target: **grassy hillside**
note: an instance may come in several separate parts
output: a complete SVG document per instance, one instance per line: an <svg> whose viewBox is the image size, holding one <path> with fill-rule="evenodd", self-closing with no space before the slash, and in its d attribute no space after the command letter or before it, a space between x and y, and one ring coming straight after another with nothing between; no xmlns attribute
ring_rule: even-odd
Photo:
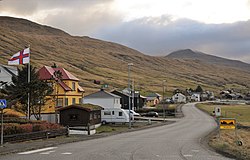
<svg viewBox="0 0 250 160"><path fill-rule="evenodd" d="M44 65L53 65L54 62L59 66L65 68L79 78L83 87L87 93L93 92L100 88L100 85L93 84L93 80L99 80L103 83L109 83L110 89L117 88L122 88L127 87L128 63L133 63L134 65L131 69L131 75L134 80L136 89L140 89L144 92L154 91L162 93L162 80L167 80L167 90L170 92L177 88L186 89L184 88L196 87L198 83L205 89L217 90L222 89L227 86L240 88L247 91L250 86L250 73L246 71L214 65L206 64L196 60L181 60L162 57L156 57L145 55L133 49L114 43L99 40L87 37L80 37L72 36L60 30L45 26L40 25L26 20L6 17L0 17L0 55L0 63L7 64L7 59L30 43L31 49L31 63L39 68Z"/></svg>
<svg viewBox="0 0 250 160"><path fill-rule="evenodd" d="M180 50L173 52L166 56L169 58L180 59L198 60L204 62L202 63L212 64L216 65L229 67L242 70L249 71L250 73L250 64L245 63L237 60L232 60L224 58L211 55L196 51L194 51L190 49L183 49L185 50Z"/></svg>

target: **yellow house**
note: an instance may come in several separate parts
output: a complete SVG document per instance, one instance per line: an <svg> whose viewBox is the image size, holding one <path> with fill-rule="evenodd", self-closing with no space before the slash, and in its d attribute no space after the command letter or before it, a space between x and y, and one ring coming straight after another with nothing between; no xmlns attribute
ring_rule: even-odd
<svg viewBox="0 0 250 160"><path fill-rule="evenodd" d="M83 88L79 85L79 79L63 68L54 68L46 66L44 66L38 71L40 80L47 80L49 81L53 88L53 93L48 97L49 99L45 105L44 108L50 112L54 112L56 107L62 107L74 104L81 104L82 102L84 92Z"/></svg>

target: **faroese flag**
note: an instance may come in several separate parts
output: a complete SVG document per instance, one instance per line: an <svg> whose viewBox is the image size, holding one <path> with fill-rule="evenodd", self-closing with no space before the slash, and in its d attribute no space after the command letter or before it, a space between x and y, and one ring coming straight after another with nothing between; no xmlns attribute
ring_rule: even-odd
<svg viewBox="0 0 250 160"><path fill-rule="evenodd" d="M30 62L30 48L27 48L13 55L8 61L8 65L15 65L26 64Z"/></svg>

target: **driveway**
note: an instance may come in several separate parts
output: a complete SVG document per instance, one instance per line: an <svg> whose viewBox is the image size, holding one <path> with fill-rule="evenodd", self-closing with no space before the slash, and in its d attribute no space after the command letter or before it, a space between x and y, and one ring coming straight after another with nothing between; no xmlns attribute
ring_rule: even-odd
<svg viewBox="0 0 250 160"><path fill-rule="evenodd" d="M203 137L216 128L216 123L212 118L199 110L192 104L187 104L182 107L185 117L176 122L171 124L153 128L120 134L103 138L96 139L51 147L41 149L32 151L8 155L0 157L0 159L7 160L29 159L38 160L48 159L53 160L67 160L71 159L78 160L141 160L179 160L183 159L190 160L224 160L229 159L220 155L205 148L200 142L202 137Z"/></svg>

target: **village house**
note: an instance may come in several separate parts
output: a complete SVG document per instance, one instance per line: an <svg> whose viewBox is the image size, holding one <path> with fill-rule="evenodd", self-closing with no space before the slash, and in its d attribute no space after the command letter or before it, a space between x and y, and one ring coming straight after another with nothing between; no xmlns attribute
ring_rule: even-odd
<svg viewBox="0 0 250 160"><path fill-rule="evenodd" d="M191 101L194 102L200 102L201 100L201 94L199 93L192 93L191 96Z"/></svg>
<svg viewBox="0 0 250 160"><path fill-rule="evenodd" d="M84 95L84 91L82 87L79 84L79 79L63 68L54 68L46 66L44 66L38 71L40 80L47 80L49 84L53 87L53 93L49 96L50 100L46 103L44 107L45 109L50 111L51 112L55 112L56 108L67 106L74 104L81 104ZM59 78L57 75L55 74L59 74Z"/></svg>
<svg viewBox="0 0 250 160"><path fill-rule="evenodd" d="M120 97L121 99L121 97L111 93L104 91L106 90L101 89L100 91L93 93L89 95L86 95L83 100L84 105L85 104L88 103L101 106L101 107L106 108L121 108Z"/></svg>
<svg viewBox="0 0 250 160"><path fill-rule="evenodd" d="M172 100L176 103L186 103L186 96L181 93L176 93L176 94L172 96Z"/></svg>
<svg viewBox="0 0 250 160"><path fill-rule="evenodd" d="M138 91L134 91L136 92L130 96L131 102L130 100L131 104L130 102L131 106L131 109L136 110L140 109L141 108L145 105L146 101L146 97L141 96L139 92ZM123 109L129 109L129 94L125 92L121 91L119 91L115 90L110 93L120 96L121 97L120 101L122 110ZM132 97L133 96L135 97Z"/></svg>
<svg viewBox="0 0 250 160"><path fill-rule="evenodd" d="M244 96L240 93L236 92L233 90L228 90L224 91L221 91L220 94L220 98L223 99L238 100L243 100L244 98Z"/></svg>
<svg viewBox="0 0 250 160"><path fill-rule="evenodd" d="M0 63L0 89L3 89L6 85L10 85L12 82L12 78L13 76L17 76L18 74L17 67L2 65Z"/></svg>
<svg viewBox="0 0 250 160"><path fill-rule="evenodd" d="M154 106L158 104L159 104L160 100L161 102L162 96L160 94L156 93L151 93L146 96L147 98L147 103L146 101L147 105L148 106Z"/></svg>

